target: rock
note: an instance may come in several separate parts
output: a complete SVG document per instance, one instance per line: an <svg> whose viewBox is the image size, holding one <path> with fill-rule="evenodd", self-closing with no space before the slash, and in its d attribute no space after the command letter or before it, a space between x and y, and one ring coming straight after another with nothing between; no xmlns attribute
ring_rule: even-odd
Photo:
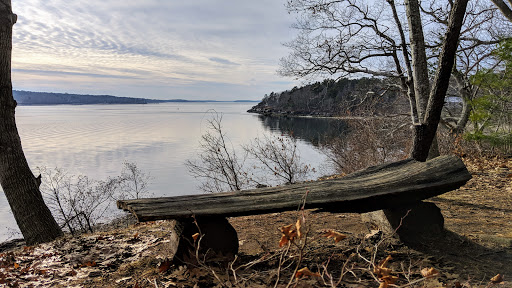
<svg viewBox="0 0 512 288"><path fill-rule="evenodd" d="M417 202L419 203L406 207L382 210L362 214L362 220L375 228L383 231L386 236L392 235L407 244L419 244L426 240L433 239L444 236L444 219L439 209L434 203L426 202Z"/></svg>
<svg viewBox="0 0 512 288"><path fill-rule="evenodd" d="M196 217L197 225L191 221L187 222L182 222L183 228L179 245L176 255L177 260L187 263L192 263L196 262L196 250L199 245L200 259L210 262L229 262L233 260L238 251L239 245L237 232L231 225L225 217ZM196 239L193 238L196 234Z"/></svg>

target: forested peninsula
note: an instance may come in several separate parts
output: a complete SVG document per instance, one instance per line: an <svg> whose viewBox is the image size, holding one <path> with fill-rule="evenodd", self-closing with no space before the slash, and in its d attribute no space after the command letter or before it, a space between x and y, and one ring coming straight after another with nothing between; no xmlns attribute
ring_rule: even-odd
<svg viewBox="0 0 512 288"><path fill-rule="evenodd" d="M19 105L54 105L67 104L76 105L99 104L145 104L149 103L147 99L140 98L120 97L108 95L85 95L77 94L59 93L39 92L25 91L13 90L13 96Z"/></svg>
<svg viewBox="0 0 512 288"><path fill-rule="evenodd" d="M341 116L365 116L386 115L407 113L408 109L408 102L393 85L386 80L377 78L368 78L352 79L342 78L338 80L327 79L321 82L306 85L302 87L298 87L278 93L272 92L264 97L260 103L248 110L248 112L266 115L311 116L322 116L326 117Z"/></svg>

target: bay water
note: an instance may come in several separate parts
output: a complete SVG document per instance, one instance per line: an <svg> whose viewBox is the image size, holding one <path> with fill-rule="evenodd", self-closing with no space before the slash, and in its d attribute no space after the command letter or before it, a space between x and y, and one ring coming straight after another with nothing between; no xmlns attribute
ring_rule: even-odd
<svg viewBox="0 0 512 288"><path fill-rule="evenodd" d="M330 172L322 163L326 163L326 157L314 146L315 136L329 132L330 127L336 126L333 133L338 133L336 129L343 129L326 120L299 118L270 118L246 112L254 103L199 103L171 103L136 105L69 105L47 106L19 106L16 111L16 121L25 154L31 168L35 171L37 167L61 168L71 175L85 175L93 179L100 180L119 175L125 161L136 163L137 167L152 177L148 191L155 196L170 196L203 193L198 187L201 181L190 176L184 163L189 159L195 159L200 151L199 142L201 137L207 130L207 120L212 119L212 113L221 113L223 129L234 148L238 150L241 144L248 144L252 139L268 134L280 134L290 130L303 131L295 134L298 138L298 147L302 160L317 170L311 175L312 179ZM20 238L16 224L2 190L0 196L0 242L13 238Z"/></svg>

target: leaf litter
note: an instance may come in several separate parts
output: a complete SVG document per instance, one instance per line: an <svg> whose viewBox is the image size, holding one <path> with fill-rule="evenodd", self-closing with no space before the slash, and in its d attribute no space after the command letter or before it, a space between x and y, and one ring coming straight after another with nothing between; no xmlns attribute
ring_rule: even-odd
<svg viewBox="0 0 512 288"><path fill-rule="evenodd" d="M508 287L512 284L507 281L512 273L512 245L485 240L486 235L504 239L512 239L512 214L510 210L512 199L511 159L492 159L463 159L474 178L462 188L432 199L441 209L445 217L446 228L451 231L446 241L437 243L425 243L425 247L412 249L399 244L376 246L383 238L382 232L366 227L360 220L359 214L334 214L306 210L302 216L308 220L312 234L330 238L311 243L296 274L288 274L296 287L326 287L325 280L338 274L329 275L323 267L338 271L346 262L366 273L359 274L358 283L342 282L347 287L395 287L404 283L418 281L409 287ZM213 278L211 270L194 267L177 266L170 261L169 234L172 230L172 221L158 221L139 224L126 228L85 235L74 238L68 237L49 243L31 247L21 247L0 251L0 287L218 287L222 287L234 278L223 275ZM293 225L297 218L297 211L233 218L229 220L239 232L240 254L236 264L247 268L236 270L242 278L251 280L243 283L238 287L263 287L274 286L275 275L271 272L277 262L275 255L302 233L304 224L302 220ZM358 253L375 265L370 269L369 264L358 257ZM363 250L357 251L363 242L368 244ZM279 248L280 241L286 242Z"/></svg>

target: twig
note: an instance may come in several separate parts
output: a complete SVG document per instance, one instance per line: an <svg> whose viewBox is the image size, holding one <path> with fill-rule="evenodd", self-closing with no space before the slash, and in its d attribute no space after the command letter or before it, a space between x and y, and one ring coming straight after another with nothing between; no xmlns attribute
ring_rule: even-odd
<svg viewBox="0 0 512 288"><path fill-rule="evenodd" d="M283 259L285 255L287 255L291 246L291 243L288 243L288 245L285 251L282 252L280 257L278 269L276 275L277 278L275 283L274 288L277 288L277 286L279 283L280 278L280 274L282 266L284 263Z"/></svg>

